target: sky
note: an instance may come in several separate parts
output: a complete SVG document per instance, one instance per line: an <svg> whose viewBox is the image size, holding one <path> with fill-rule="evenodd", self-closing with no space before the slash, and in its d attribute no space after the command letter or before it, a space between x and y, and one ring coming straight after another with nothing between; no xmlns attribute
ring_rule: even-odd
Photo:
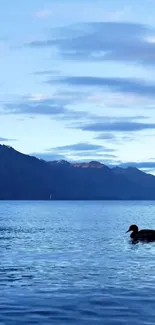
<svg viewBox="0 0 155 325"><path fill-rule="evenodd" d="M13 0L15 1L5 0L0 3L0 110L0 143L11 146L23 153L32 155L47 160L64 159L70 161L85 161L96 160L108 165L135 166L148 172L155 173L155 53L155 0L94 0L37 0L29 1Z"/></svg>

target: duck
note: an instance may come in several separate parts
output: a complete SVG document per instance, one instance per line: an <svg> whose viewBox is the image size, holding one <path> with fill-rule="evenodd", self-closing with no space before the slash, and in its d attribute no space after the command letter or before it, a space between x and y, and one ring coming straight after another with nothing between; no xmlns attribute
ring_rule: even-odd
<svg viewBox="0 0 155 325"><path fill-rule="evenodd" d="M126 233L131 232L130 237L133 241L145 241L150 242L155 241L155 230L149 229L145 229L139 230L138 226L134 224L132 224L126 232Z"/></svg>

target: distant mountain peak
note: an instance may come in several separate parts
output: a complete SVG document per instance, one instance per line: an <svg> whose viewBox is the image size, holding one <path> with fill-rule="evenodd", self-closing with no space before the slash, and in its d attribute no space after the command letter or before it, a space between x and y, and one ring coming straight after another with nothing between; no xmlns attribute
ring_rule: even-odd
<svg viewBox="0 0 155 325"><path fill-rule="evenodd" d="M8 145L0 144L0 148L13 149L14 151L13 147L12 147Z"/></svg>
<svg viewBox="0 0 155 325"><path fill-rule="evenodd" d="M97 161L89 161L91 162L72 163L72 166L78 168L99 168L97 169L102 168L108 168L107 166Z"/></svg>
<svg viewBox="0 0 155 325"><path fill-rule="evenodd" d="M64 160L58 160L57 163L66 165L70 165L70 163L68 161Z"/></svg>
<svg viewBox="0 0 155 325"><path fill-rule="evenodd" d="M4 152L2 153L7 152L8 153L13 151L16 152L16 150L12 147L7 145L1 144L0 145L0 151L1 153Z"/></svg>
<svg viewBox="0 0 155 325"><path fill-rule="evenodd" d="M69 162L65 160L53 160L51 161L47 161L47 163L49 163L51 165L70 165L70 162Z"/></svg>

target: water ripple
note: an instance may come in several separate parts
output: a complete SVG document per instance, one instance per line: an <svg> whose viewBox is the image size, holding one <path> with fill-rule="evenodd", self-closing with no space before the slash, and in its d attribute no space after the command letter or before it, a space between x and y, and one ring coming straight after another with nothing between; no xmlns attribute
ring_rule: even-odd
<svg viewBox="0 0 155 325"><path fill-rule="evenodd" d="M120 324L149 325L154 324L155 314L155 243L133 245L125 233L131 223L136 223L141 227L155 227L154 217L155 213L155 202L0 202L0 320L0 324L14 325L23 324L72 324L76 325L99 324L115 325Z"/></svg>

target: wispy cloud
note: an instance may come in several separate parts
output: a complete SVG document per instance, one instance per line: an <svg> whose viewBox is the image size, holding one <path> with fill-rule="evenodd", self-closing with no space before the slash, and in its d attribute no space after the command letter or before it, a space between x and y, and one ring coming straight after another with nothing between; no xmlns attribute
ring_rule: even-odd
<svg viewBox="0 0 155 325"><path fill-rule="evenodd" d="M93 139L100 140L105 140L107 142L111 142L116 144L117 143L133 141L133 140L135 136L130 133L126 132L127 134L124 135L124 132L118 132L112 131L108 133L104 132L102 133L100 133Z"/></svg>
<svg viewBox="0 0 155 325"><path fill-rule="evenodd" d="M72 96L65 97L63 92L58 97L48 98L41 93L35 94L35 93L28 96L23 97L19 102L15 102L5 103L2 113L8 114L23 115L31 117L42 116L48 116L55 120L63 120L68 122L67 127L71 129L79 129L83 131L91 131L96 133L97 135L94 139L104 139L110 141L110 139L116 140L116 134L122 132L128 133L141 131L155 129L155 123L151 123L147 122L148 118L147 116L139 115L128 116L126 115L121 117L119 116L109 116L89 113L89 111L75 110L71 108L72 104L77 103L79 99L77 93L71 92ZM129 140L125 137L130 135L123 136L121 135L121 140ZM88 147L84 150L90 150L90 145L83 143ZM82 144L76 144L74 151L78 146L82 146ZM72 149L69 146L68 149ZM63 148L59 148L60 151ZM121 81L121 86L123 83ZM117 138L118 141L118 135Z"/></svg>
<svg viewBox="0 0 155 325"><path fill-rule="evenodd" d="M4 143L13 141L17 141L17 139L13 139L2 137L0 137L0 142Z"/></svg>
<svg viewBox="0 0 155 325"><path fill-rule="evenodd" d="M93 22L91 23L85 23L63 27L62 29L58 29L56 35L50 38L43 40L30 42L28 45L31 47L45 48L43 47L56 47L61 55L66 59L83 60L93 60L98 61L102 60L128 62L133 62L141 64L155 64L155 43L148 41L155 36L155 30L149 26L137 23L121 22Z"/></svg>
<svg viewBox="0 0 155 325"><path fill-rule="evenodd" d="M46 76L51 75L49 76L53 75L57 75L61 73L59 72L61 71L57 70L52 69L54 70L48 69L50 70L43 70L37 71L33 74L35 75L42 76Z"/></svg>
<svg viewBox="0 0 155 325"><path fill-rule="evenodd" d="M80 142L82 143L77 143L69 145L61 146L55 147L57 148L51 148L46 151L54 151L63 153L72 152L90 152L96 152L100 151L105 152L114 151L114 149L110 149L101 145L89 143L87 142Z"/></svg>
<svg viewBox="0 0 155 325"><path fill-rule="evenodd" d="M147 130L154 130L155 128L155 123L138 122L132 121L120 121L112 122L108 121L110 122L102 122L92 123L80 125L79 126L78 128L84 130L84 131L103 132L112 132L110 131L119 132L135 132Z"/></svg>
<svg viewBox="0 0 155 325"><path fill-rule="evenodd" d="M11 114L26 114L45 115L61 115L65 114L66 111L65 108L60 106L56 103L55 103L51 100L52 101L46 100L42 100L42 101L31 103L26 102L15 104L17 103L9 103L5 105L5 111Z"/></svg>
<svg viewBox="0 0 155 325"><path fill-rule="evenodd" d="M48 98L42 94L32 94L28 96L26 96L22 98L18 101L12 102L5 102L3 105L4 107L1 113L6 114L11 114L33 116L37 116L42 115L49 116L52 118L57 118L55 119L63 118L67 120L71 120L86 119L92 116L88 113L90 112L74 110L67 107L71 106L70 105L79 101L78 95L73 93L72 96L66 96L59 94L53 96Z"/></svg>
<svg viewBox="0 0 155 325"><path fill-rule="evenodd" d="M58 78L58 82L67 85L75 87L84 87L89 88L104 89L107 91L109 89L112 91L124 94L128 94L135 95L143 97L150 97L155 98L155 84L148 82L144 80L131 78L124 78L114 77L116 78L108 77L102 77L80 76L72 76L70 77ZM48 83L54 83L54 80L49 80Z"/></svg>

